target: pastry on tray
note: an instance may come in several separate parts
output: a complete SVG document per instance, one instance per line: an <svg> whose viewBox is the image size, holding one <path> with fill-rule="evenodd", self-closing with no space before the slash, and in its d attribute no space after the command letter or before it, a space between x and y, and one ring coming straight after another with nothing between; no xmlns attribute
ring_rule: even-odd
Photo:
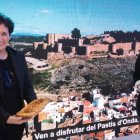
<svg viewBox="0 0 140 140"><path fill-rule="evenodd" d="M22 117L25 118L30 118L35 117L38 113L42 111L45 106L52 100L48 99L37 99L35 100L34 100L27 105L18 112L17 111L16 116Z"/></svg>

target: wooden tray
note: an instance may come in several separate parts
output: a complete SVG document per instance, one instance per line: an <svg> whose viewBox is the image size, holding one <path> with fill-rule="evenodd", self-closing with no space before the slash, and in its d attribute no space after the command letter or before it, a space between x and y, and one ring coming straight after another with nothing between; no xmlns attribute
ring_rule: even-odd
<svg viewBox="0 0 140 140"><path fill-rule="evenodd" d="M45 106L52 100L48 99L37 99L35 100L34 100L27 105L18 112L17 111L16 116L18 116L24 118L30 118L35 117L38 113L42 111Z"/></svg>

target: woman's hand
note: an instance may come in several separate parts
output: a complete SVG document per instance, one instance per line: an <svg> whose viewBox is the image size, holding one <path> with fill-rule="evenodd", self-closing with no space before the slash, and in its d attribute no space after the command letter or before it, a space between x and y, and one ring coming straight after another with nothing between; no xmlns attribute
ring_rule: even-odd
<svg viewBox="0 0 140 140"><path fill-rule="evenodd" d="M26 118L18 117L15 115L13 115L8 118L6 123L9 124L20 124L25 123L32 119L33 118Z"/></svg>

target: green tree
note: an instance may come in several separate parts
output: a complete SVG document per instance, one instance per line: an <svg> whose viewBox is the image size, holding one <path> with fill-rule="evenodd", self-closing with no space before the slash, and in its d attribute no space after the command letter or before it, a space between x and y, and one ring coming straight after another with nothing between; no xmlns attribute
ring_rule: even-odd
<svg viewBox="0 0 140 140"><path fill-rule="evenodd" d="M89 45L90 43L90 39L86 38L85 38L83 42L83 44Z"/></svg>
<svg viewBox="0 0 140 140"><path fill-rule="evenodd" d="M72 36L71 34L72 38L77 39L81 38L80 30L76 28L74 28L71 32Z"/></svg>

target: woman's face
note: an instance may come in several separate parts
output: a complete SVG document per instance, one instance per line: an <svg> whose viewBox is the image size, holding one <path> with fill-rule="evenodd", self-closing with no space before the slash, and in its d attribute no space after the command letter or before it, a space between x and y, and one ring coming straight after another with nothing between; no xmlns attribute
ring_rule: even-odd
<svg viewBox="0 0 140 140"><path fill-rule="evenodd" d="M6 45L7 46L10 39L10 37L8 29L4 24L0 24L0 51L4 51L6 49Z"/></svg>

